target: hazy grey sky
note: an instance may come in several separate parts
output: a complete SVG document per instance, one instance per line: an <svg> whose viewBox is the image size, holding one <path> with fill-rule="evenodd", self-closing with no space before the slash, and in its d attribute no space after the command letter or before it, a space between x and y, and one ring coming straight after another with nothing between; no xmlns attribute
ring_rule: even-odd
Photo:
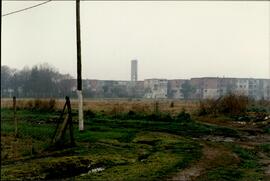
<svg viewBox="0 0 270 181"><path fill-rule="evenodd" d="M140 1L108 2L103 1L99 2L86 1L81 3L82 56L83 78L98 79L130 80L130 61L134 58L138 59L139 75L139 80L150 78L166 78L171 79L207 76L244 77L269 78L270 44L270 2L257 2L243 1L239 2L211 1L200 2L196 1L185 2L177 1L172 2L160 1L144 2ZM76 42L75 19L75 2L65 1L53 1L42 6L20 13L4 17L2 21L2 65L7 65L11 67L20 69L26 65L31 66L40 63L47 62L56 67L61 73L69 73L76 77ZM39 3L40 2L4 1L2 9L5 13Z"/></svg>

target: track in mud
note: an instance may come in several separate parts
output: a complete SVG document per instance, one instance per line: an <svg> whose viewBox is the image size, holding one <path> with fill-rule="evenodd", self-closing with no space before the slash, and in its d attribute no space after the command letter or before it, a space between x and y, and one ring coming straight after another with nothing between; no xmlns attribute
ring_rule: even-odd
<svg viewBox="0 0 270 181"><path fill-rule="evenodd" d="M262 134L262 130L254 131L254 129L250 135L250 131L247 131L242 134L245 135L238 138L223 137L217 136L207 136L200 139L203 146L203 155L200 160L188 167L171 176L171 177L166 180L171 181L189 181L204 180L203 177L209 170L214 169L219 164L223 164L225 167L224 163L219 163L219 158L225 155L229 156L233 158L235 163L239 163L241 158L230 150L221 145L225 143L233 144L241 146L241 147L249 150L253 150L257 149L258 163L260 166L263 173L262 180L269 181L270 179L270 161L269 152L268 154L257 148L261 145L266 143L270 143L270 134ZM215 143L220 143L219 146ZM246 131L242 129L241 131Z"/></svg>

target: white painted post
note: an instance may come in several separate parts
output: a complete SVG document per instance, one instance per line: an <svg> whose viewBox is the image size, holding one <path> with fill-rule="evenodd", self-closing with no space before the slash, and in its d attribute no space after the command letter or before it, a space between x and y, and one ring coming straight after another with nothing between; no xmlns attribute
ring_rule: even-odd
<svg viewBox="0 0 270 181"><path fill-rule="evenodd" d="M83 99L82 92L81 90L77 90L78 100L78 107L79 115L78 113L79 119L78 117L79 121L79 130L82 131L84 130L84 126L83 115Z"/></svg>
<svg viewBox="0 0 270 181"><path fill-rule="evenodd" d="M79 115L78 113L79 125L79 130L82 131L84 130L83 115L83 105L82 88L82 84L81 67L81 43L80 26L80 0L76 0L76 28L77 46L77 87L78 103Z"/></svg>

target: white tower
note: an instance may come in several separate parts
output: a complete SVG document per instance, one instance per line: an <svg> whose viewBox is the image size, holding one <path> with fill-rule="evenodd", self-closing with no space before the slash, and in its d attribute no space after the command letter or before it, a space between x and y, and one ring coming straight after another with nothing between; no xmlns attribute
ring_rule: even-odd
<svg viewBox="0 0 270 181"><path fill-rule="evenodd" d="M137 70L138 62L135 58L134 60L131 60L131 81L133 82L137 81L137 77L138 79L137 74L138 73Z"/></svg>

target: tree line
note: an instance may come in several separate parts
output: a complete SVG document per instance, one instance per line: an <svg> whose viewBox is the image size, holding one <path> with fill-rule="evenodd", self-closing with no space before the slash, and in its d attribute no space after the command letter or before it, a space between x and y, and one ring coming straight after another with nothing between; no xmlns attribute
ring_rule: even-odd
<svg viewBox="0 0 270 181"><path fill-rule="evenodd" d="M21 70L14 69L9 67L5 65L1 67L1 97L10 97L14 96L24 98L63 98L66 96L73 97L77 97L76 91L76 87L77 83L75 78L68 74L62 74L58 72L56 68L46 63L42 64L36 65L31 68L25 67ZM139 97L143 97L143 95L137 95L137 94L136 87L131 87L129 91L126 86L120 85L115 84L115 81L105 81L104 85L101 85L101 88L95 91L92 90L92 88L86 80L83 80L83 91L84 97L99 98L118 98Z"/></svg>
<svg viewBox="0 0 270 181"><path fill-rule="evenodd" d="M61 74L57 69L50 65L46 63L42 64L36 65L31 68L25 67L21 70L14 69L9 67L5 65L1 66L1 97L12 97L10 96L23 97L45 98L52 97L63 97L67 95L76 94L72 92L72 83L71 79L73 79L72 75L66 74Z"/></svg>
<svg viewBox="0 0 270 181"><path fill-rule="evenodd" d="M14 96L24 98L63 98L66 96L73 97L77 97L76 92L76 79L69 74L61 74L57 69L50 65L46 63L42 64L36 65L31 68L25 67L20 70L11 68L5 65L1 66L1 97L10 97ZM141 87L137 87L137 85L131 86L123 85L119 84L114 81L105 81L99 86L98 90L93 90L89 83L85 80L83 80L83 93L85 97L98 98L143 98L146 91L148 90ZM187 80L181 87L181 92L183 95L184 99L189 99L192 94L194 93L195 89ZM169 92L169 98L171 95Z"/></svg>

